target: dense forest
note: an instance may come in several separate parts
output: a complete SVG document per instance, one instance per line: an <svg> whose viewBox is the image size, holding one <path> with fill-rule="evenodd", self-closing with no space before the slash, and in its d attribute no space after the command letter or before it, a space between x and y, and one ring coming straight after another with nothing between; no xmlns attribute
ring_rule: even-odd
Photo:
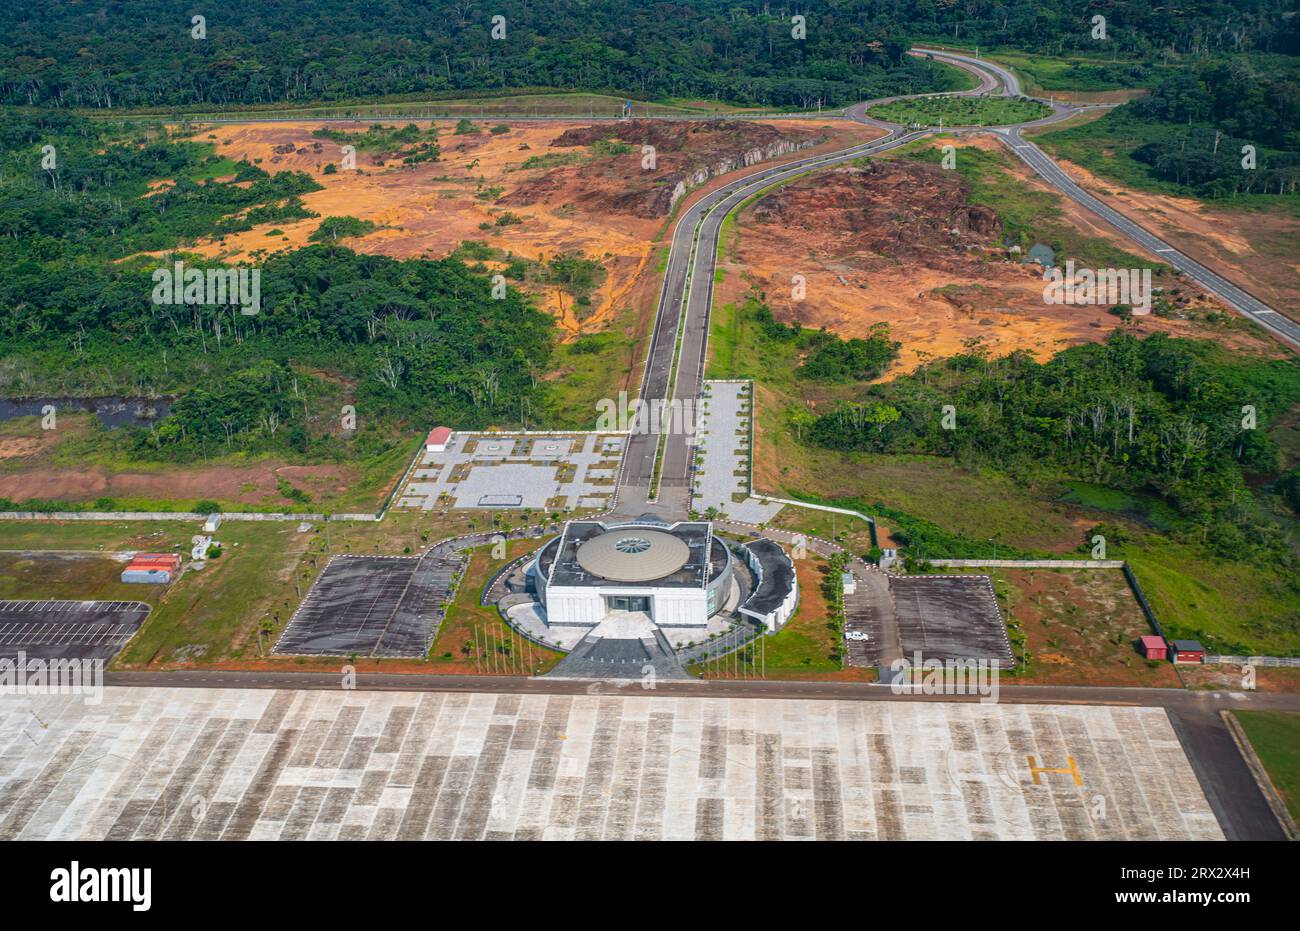
<svg viewBox="0 0 1300 931"><path fill-rule="evenodd" d="M960 355L930 363L913 374L872 386L863 399L820 414L805 433L809 442L834 449L946 455L972 468L987 466L1025 477L1069 478L1156 496L1168 502L1201 535L1226 556L1237 559L1248 553L1282 561L1292 557L1283 534L1275 523L1260 519L1245 476L1277 480L1284 500L1294 478L1280 476L1280 452L1266 428L1300 402L1300 371L1291 361L1227 363L1211 344L1153 335L1143 339L1119 329L1105 343L1071 347L1042 364L1023 352L994 360L977 346Z"/></svg>
<svg viewBox="0 0 1300 931"><path fill-rule="evenodd" d="M1155 87L1150 95L1133 101L1105 118L1111 131L1149 140L1134 150L1132 158L1149 166L1157 178L1193 189L1202 196L1262 193L1295 193L1300 179L1300 85L1294 74L1264 74L1244 60L1216 62L1174 74ZM1254 149L1253 170L1243 170L1243 154L1247 145ZM1169 128L1156 138L1142 128L1154 124Z"/></svg>
<svg viewBox="0 0 1300 931"><path fill-rule="evenodd" d="M323 219L323 244L271 256L260 262L260 311L248 315L235 303L158 302L154 273L178 260L199 270L218 264L176 251L187 241L305 214L298 196L318 186L308 176L287 171L271 176L254 165L220 159L209 144L146 127L117 127L69 115L28 113L0 127L0 267L0 392L6 395L70 394L182 395L164 420L138 436L134 452L141 457L180 461L234 452L293 451L337 454L337 421L310 423L309 396L321 393L321 374L348 381L360 424L373 428L381 418L407 418L422 426L439 419L471 427L529 419L551 351L553 323L513 288L494 300L486 275L473 273L459 259L405 261L357 254L332 242L353 231L353 217ZM54 146L54 164L44 168L38 141Z"/></svg>
<svg viewBox="0 0 1300 931"><path fill-rule="evenodd" d="M408 94L434 95L509 88L546 87L609 91L644 97L707 97L780 106L836 105L890 94L941 88L933 70L903 54L912 39L927 38L1049 52L1099 49L1091 34L1093 14L1107 16L1107 51L1128 56L1300 51L1300 23L1293 0L1190 0L1173 9L1130 0L1036 0L1015 4L994 0L835 0L808 7L769 0L696 0L690 4L610 0L338 0L258 0L205 10L204 38L193 37L195 7L177 0L127 0L109 5L52 0L16 6L0 21L0 103L77 108L216 106L335 100ZM806 16L806 39L793 39L791 16ZM505 16L505 37L492 38L493 16Z"/></svg>

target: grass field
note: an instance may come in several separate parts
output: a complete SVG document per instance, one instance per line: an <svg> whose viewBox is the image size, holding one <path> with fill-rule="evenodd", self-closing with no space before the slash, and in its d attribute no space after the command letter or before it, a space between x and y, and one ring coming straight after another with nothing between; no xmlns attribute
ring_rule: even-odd
<svg viewBox="0 0 1300 931"><path fill-rule="evenodd" d="M984 98L976 97L943 96L896 101L871 108L867 114L873 118L906 125L920 124L926 126L993 126L1020 123L1040 119L1050 115L1051 108L1035 101L995 97Z"/></svg>
<svg viewBox="0 0 1300 931"><path fill-rule="evenodd" d="M1209 652L1236 655L1300 655L1300 591L1297 581L1274 569L1249 563L1217 560L1205 549L1153 534L1144 534L1139 542L1117 548L1111 555L1128 560L1156 614L1169 637L1199 639Z"/></svg>
<svg viewBox="0 0 1300 931"><path fill-rule="evenodd" d="M535 645L509 629L494 606L485 607L479 603L483 589L500 569L520 556L536 549L541 543L530 541L509 541L504 559L492 559L489 547L472 551L471 561L453 603L450 607L430 651L430 659L436 671L459 674L539 675L549 670L562 659L564 654Z"/></svg>
<svg viewBox="0 0 1300 931"><path fill-rule="evenodd" d="M206 485L200 494L177 490L194 486L193 476L215 476L218 484L230 475L272 472L282 466L298 465L282 455L250 456L239 453L213 457L202 462L178 463L139 458L128 430L105 428L93 413L60 414L56 431L42 431L39 417L19 417L0 423L0 447L16 451L0 458L0 474L29 474L38 489L45 472L84 473L76 484L89 489L102 488L119 478L145 493L126 494L91 490L65 498L65 506L54 510L161 511L191 511L200 498L216 501L219 510L236 512L375 513L413 458L421 435L407 424L386 425L387 435L394 437L391 447L367 456L355 455L338 462L326 457L301 464L320 466L327 472L348 474L346 483L326 477L298 479L279 486L268 482L260 494L255 482L240 490L239 484L225 484L225 491ZM308 494L307 499L293 499L283 494L291 485ZM21 502L37 496L12 492L7 496ZM323 409L338 411L338 404Z"/></svg>
<svg viewBox="0 0 1300 931"><path fill-rule="evenodd" d="M1252 711L1233 711L1264 766L1271 781L1294 819L1300 820L1300 713Z"/></svg>
<svg viewBox="0 0 1300 931"><path fill-rule="evenodd" d="M876 671L851 668L842 669L837 655L840 645L838 635L830 624L828 606L821 588L828 566L826 559L810 554L808 558L795 561L799 590L799 603L793 616L778 633L765 637L735 654L692 667L691 671L705 678L756 678L764 676L769 679L799 679L824 678L869 681L874 680Z"/></svg>
<svg viewBox="0 0 1300 931"><path fill-rule="evenodd" d="M187 554L198 525L191 522L48 522L12 521L0 523L0 597L92 599L109 597L145 601L156 606L142 628L117 658L116 665L129 668L162 668L178 664L320 666L315 660L264 657L259 650L258 630L268 651L332 554L410 554L451 535L502 526L516 526L529 520L522 512L483 513L454 511L444 515L437 512L394 512L381 522L317 522L309 532L298 533L296 521L226 521L216 536L224 553L200 571L187 570L169 586L122 585L114 580L121 567L107 558L93 558L126 551L181 551ZM72 571L66 561L21 555L25 551L72 551L84 557L85 571ZM385 660L385 669L404 664Z"/></svg>

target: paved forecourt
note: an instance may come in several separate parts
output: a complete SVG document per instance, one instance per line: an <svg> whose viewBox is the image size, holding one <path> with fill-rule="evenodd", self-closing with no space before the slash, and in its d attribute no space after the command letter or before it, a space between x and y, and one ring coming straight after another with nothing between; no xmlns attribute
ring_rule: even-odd
<svg viewBox="0 0 1300 931"><path fill-rule="evenodd" d="M0 696L0 839L75 838L331 839L476 838L1220 839L1223 835L1162 708L674 697L643 693L625 696L261 690L133 687L108 689L101 705L87 705L77 696Z"/></svg>

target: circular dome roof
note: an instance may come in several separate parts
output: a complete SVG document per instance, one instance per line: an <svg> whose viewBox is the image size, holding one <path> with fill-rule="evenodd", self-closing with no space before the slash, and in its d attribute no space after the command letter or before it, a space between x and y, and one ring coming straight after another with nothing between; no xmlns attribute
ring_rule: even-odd
<svg viewBox="0 0 1300 931"><path fill-rule="evenodd" d="M577 561L585 571L600 578L622 582L644 582L660 579L681 569L689 559L690 551L685 542L669 533L645 527L625 527L612 530L586 541L579 546L576 555Z"/></svg>

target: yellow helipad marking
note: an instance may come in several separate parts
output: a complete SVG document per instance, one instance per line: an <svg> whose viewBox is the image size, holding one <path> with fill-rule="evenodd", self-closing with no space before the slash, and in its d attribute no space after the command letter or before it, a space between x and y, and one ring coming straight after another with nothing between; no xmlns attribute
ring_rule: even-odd
<svg viewBox="0 0 1300 931"><path fill-rule="evenodd" d="M1035 756L1028 756L1027 758L1034 785L1041 785L1040 774L1046 773L1051 774L1071 774L1077 787L1082 787L1082 780L1073 757L1067 756L1067 768L1060 768L1038 767Z"/></svg>

